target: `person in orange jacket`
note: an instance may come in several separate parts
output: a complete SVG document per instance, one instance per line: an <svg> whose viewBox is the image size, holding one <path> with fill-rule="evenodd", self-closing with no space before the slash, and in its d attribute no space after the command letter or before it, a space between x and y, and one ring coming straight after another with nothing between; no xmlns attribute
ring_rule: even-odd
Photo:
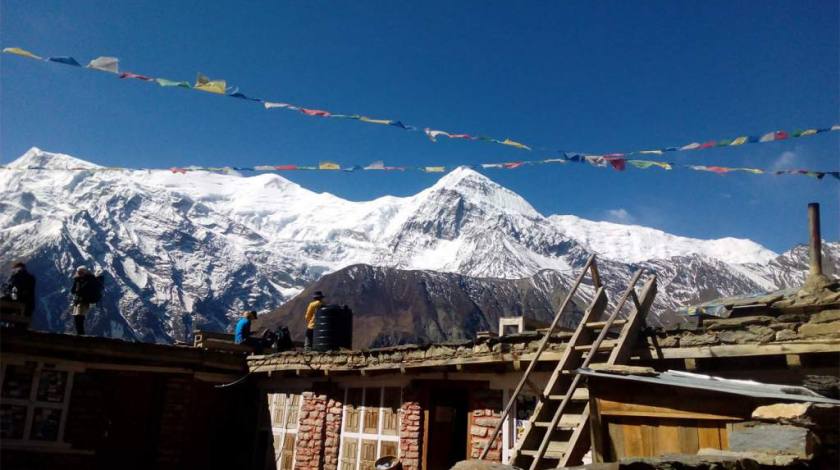
<svg viewBox="0 0 840 470"><path fill-rule="evenodd" d="M320 291L316 291L313 295L313 300L308 305L305 314L306 328L304 350L308 351L312 348L315 324L315 314L319 308L324 305L323 298L324 300L324 294Z"/></svg>

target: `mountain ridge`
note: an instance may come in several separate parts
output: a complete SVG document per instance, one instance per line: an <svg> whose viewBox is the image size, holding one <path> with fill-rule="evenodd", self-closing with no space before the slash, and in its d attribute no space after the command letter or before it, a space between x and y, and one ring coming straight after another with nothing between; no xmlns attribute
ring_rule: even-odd
<svg viewBox="0 0 840 470"><path fill-rule="evenodd" d="M733 295L781 287L802 278L801 252L778 255L746 239L734 251L717 249L708 242L732 246L732 239L700 240L672 235L655 229L589 221L571 216L543 216L519 195L469 168L457 168L414 196L385 196L369 201L351 202L329 193L316 193L278 175L244 176L201 172L185 175L164 171L18 171L23 166L49 166L51 162L61 168L94 168L73 157L33 148L0 173L0 275L11 260L25 258L31 263L46 294L34 321L37 328L69 329L66 308L70 274L79 263L104 270L110 278L104 303L91 315L92 332L158 342L188 339L191 329L227 329L239 309L271 310L292 298L323 276L357 263L403 270L439 271L472 278L523 279L549 268L568 279L593 251L610 286L621 289L635 267L643 266L661 275L656 307L664 313L687 301L704 300L715 293ZM839 244L826 244L824 258L834 261ZM621 247L609 252L603 245ZM690 273L706 273L702 279Z"/></svg>

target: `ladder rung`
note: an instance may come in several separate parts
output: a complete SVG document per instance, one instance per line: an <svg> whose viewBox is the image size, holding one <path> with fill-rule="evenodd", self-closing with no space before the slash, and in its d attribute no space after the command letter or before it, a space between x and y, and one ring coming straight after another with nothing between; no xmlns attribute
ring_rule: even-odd
<svg viewBox="0 0 840 470"><path fill-rule="evenodd" d="M605 327L607 323L606 321L598 321L596 322L590 322L585 325L587 328L594 329L601 329ZM612 327L622 326L627 323L625 319L617 319L612 322Z"/></svg>
<svg viewBox="0 0 840 470"><path fill-rule="evenodd" d="M582 414L563 414L558 422L557 429L566 430L573 430L576 426L582 422L583 418ZM536 427L544 428L548 428L551 422L545 421L537 421L532 424Z"/></svg>
<svg viewBox="0 0 840 470"><path fill-rule="evenodd" d="M568 448L568 442L562 441L550 441L548 447L545 452L543 456L544 458L553 459L561 459ZM537 450L522 450L519 452L523 455L534 457L537 455Z"/></svg>
<svg viewBox="0 0 840 470"><path fill-rule="evenodd" d="M617 345L617 340L603 340L600 345L599 351L603 350L607 350L611 349ZM575 351L589 351L592 347L592 345L583 345L579 346L575 346Z"/></svg>
<svg viewBox="0 0 840 470"><path fill-rule="evenodd" d="M589 398L589 394L588 389L582 387L578 387L572 395L571 400L574 401L587 401ZM565 398L565 394L561 395L549 395L547 399L554 401L561 401Z"/></svg>

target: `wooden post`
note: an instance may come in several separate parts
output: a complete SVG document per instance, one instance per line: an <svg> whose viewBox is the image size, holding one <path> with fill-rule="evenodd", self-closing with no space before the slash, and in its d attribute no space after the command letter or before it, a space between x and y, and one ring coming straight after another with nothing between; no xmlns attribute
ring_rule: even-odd
<svg viewBox="0 0 840 470"><path fill-rule="evenodd" d="M808 203L809 234L809 252L810 257L809 262L809 273L813 276L818 276L823 274L822 268L821 245L821 237L820 218L819 203Z"/></svg>

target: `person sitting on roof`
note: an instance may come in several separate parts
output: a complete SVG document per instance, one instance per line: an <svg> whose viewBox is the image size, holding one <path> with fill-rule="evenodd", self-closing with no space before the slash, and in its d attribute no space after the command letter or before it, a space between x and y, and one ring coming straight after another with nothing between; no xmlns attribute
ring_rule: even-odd
<svg viewBox="0 0 840 470"><path fill-rule="evenodd" d="M257 313L254 311L243 311L240 318L236 324L235 329L235 335L234 339L236 344L250 344L253 342L251 336L251 322L257 318Z"/></svg>
<svg viewBox="0 0 840 470"><path fill-rule="evenodd" d="M308 351L312 348L313 342L315 323L315 314L319 308L324 305L323 298L324 300L324 294L320 291L316 291L313 295L313 301L308 304L305 314L306 328L304 350Z"/></svg>

